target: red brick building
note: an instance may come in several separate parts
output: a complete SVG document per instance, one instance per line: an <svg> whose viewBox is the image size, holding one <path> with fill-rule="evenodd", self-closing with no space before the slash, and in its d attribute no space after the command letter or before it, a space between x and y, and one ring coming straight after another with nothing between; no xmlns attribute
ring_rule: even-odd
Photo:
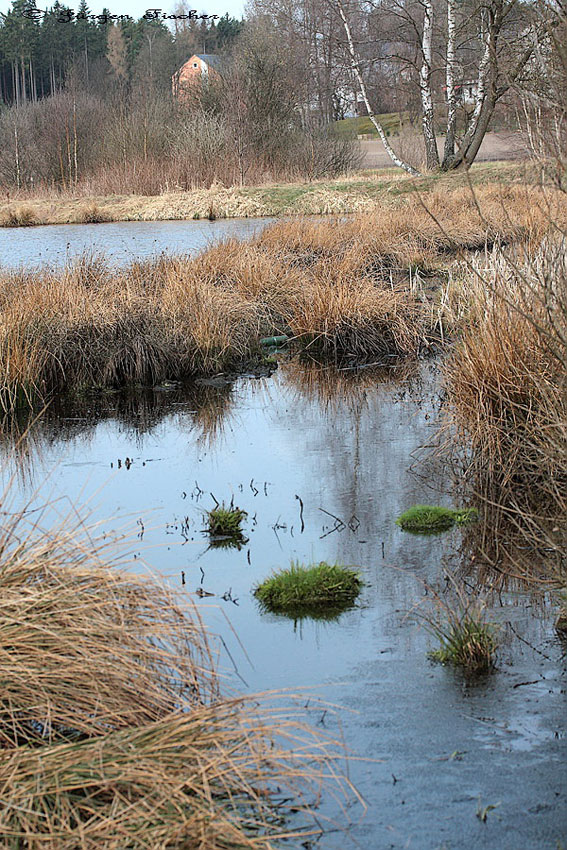
<svg viewBox="0 0 567 850"><path fill-rule="evenodd" d="M221 58L215 54L193 54L172 77L172 90L174 97L182 97L184 92L197 83L207 82L216 76L221 76Z"/></svg>

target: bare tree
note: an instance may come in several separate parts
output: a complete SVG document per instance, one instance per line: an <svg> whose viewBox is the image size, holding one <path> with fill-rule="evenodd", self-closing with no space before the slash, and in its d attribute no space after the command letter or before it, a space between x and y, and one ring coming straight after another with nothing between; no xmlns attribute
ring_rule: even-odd
<svg viewBox="0 0 567 850"><path fill-rule="evenodd" d="M367 48L369 38L363 33L354 37L350 19L355 14L361 21L361 9L376 22L391 21L389 62L396 62L404 78L415 79L419 88L421 121L426 153L426 168L448 170L462 166L468 168L476 157L498 102L522 77L534 52L537 30L533 7L515 0L412 0L364 0L352 0L347 10L347 0L329 0L342 22L352 66L369 115L393 163L411 173L418 172L395 153L376 117L368 96L368 72L363 72L364 65L372 67L372 62L362 60L362 50ZM445 147L440 160L436 139L435 82L444 81ZM467 126L459 137L457 133L457 110L465 82L473 102Z"/></svg>

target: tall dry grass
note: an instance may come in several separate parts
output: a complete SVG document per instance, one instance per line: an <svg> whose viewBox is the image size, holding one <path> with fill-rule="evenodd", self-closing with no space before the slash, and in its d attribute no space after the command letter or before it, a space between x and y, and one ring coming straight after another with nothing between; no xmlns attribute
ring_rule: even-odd
<svg viewBox="0 0 567 850"><path fill-rule="evenodd" d="M468 446L465 459L458 448L468 485L472 487L486 519L480 524L481 538L474 541L486 561L493 562L524 550L535 573L545 556L560 568L567 552L567 362L567 244L565 236L554 233L537 250L505 255L501 252L492 255L488 263L476 264L473 283L469 282L470 301L467 326L444 371L449 396L451 424L455 430L456 446Z"/></svg>
<svg viewBox="0 0 567 850"><path fill-rule="evenodd" d="M5 846L30 850L56 850L146 848L270 848L279 835L304 840L316 829L305 820L327 782L340 794L349 786L334 772L335 744L301 723L289 698L222 697L210 647L196 610L157 582L126 572L116 560L116 541L103 540L65 520L51 532L41 530L36 514L11 516L4 511L0 542L0 677L4 683L0 697L0 830Z"/></svg>
<svg viewBox="0 0 567 850"><path fill-rule="evenodd" d="M127 384L152 385L166 378L184 379L220 370L237 369L247 360L259 357L259 337L285 333L308 352L336 360L415 355L442 336L444 307L436 302L438 282L426 288L422 281L440 274L461 252L509 240L542 241L549 198L539 191L513 186L496 193L490 186L473 198L469 192L458 190L449 195L434 191L428 197L428 210L415 197L411 204L335 221L282 221L250 243L227 241L194 258L165 258L135 263L126 269L113 270L100 259L82 259L59 271L4 273L0 279L0 400L5 410L44 401L59 391L123 386ZM566 204L555 201L559 220L566 215Z"/></svg>
<svg viewBox="0 0 567 850"><path fill-rule="evenodd" d="M44 271L4 275L0 283L0 350L2 362L2 402L5 409L24 401L43 400L60 391L120 386L135 383L152 385L168 377L183 378L216 370L240 362L256 350L260 328L255 307L231 291L213 285L210 281L196 278L189 260L161 260L133 265L129 270L114 271L97 261L73 263L60 273Z"/></svg>

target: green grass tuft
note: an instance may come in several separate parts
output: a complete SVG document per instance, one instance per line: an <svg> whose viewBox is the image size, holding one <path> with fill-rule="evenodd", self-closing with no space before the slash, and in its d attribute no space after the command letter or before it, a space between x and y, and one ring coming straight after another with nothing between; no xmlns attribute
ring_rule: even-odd
<svg viewBox="0 0 567 850"><path fill-rule="evenodd" d="M451 622L444 627L439 624L432 625L431 629L437 636L441 644L440 648L429 653L430 658L443 664L449 664L463 669L470 672L486 672L494 667L495 656L497 645L494 626L484 621L480 610L476 611L468 610L460 620Z"/></svg>
<svg viewBox="0 0 567 850"><path fill-rule="evenodd" d="M315 618L332 618L353 605L360 592L363 583L355 571L336 564L332 565L323 561L315 565L305 566L293 561L290 568L280 571L264 581L255 589L254 594L265 609L277 613L284 613L294 617L308 616Z"/></svg>
<svg viewBox="0 0 567 850"><path fill-rule="evenodd" d="M242 539L243 535L241 524L247 516L247 512L231 505L227 506L223 503L207 513L207 518L208 524L207 533L213 537L222 537L231 538L237 540Z"/></svg>
<svg viewBox="0 0 567 850"><path fill-rule="evenodd" d="M434 534L449 530L455 525L465 525L477 521L479 512L474 508L457 510L438 506L414 505L397 518L396 523L405 531L418 534Z"/></svg>

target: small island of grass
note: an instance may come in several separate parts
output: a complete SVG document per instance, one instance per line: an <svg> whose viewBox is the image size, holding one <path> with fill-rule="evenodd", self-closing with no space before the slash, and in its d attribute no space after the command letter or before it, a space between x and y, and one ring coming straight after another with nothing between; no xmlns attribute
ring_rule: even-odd
<svg viewBox="0 0 567 850"><path fill-rule="evenodd" d="M477 521L479 512L474 508L456 510L440 506L414 505L397 518L396 523L405 531L417 534L435 534L449 530L455 525L465 525Z"/></svg>
<svg viewBox="0 0 567 850"><path fill-rule="evenodd" d="M238 545L244 541L244 537L241 525L244 520L247 516L247 512L239 508L232 505L226 506L224 502L207 512L207 521L208 525L206 530L211 538L212 542L217 542L224 541L229 544Z"/></svg>
<svg viewBox="0 0 567 850"><path fill-rule="evenodd" d="M337 564L332 565L323 561L317 564L305 566L293 561L290 567L275 574L264 581L253 592L265 610L295 617L306 616L323 619L332 618L353 605L360 592L363 583L356 571Z"/></svg>
<svg viewBox="0 0 567 850"><path fill-rule="evenodd" d="M430 652L429 657L433 660L445 665L451 665L471 673L479 673L486 672L494 667L497 642L494 626L482 620L480 616L470 615L457 622L453 622L445 628L438 626L434 630L441 644L439 648Z"/></svg>

